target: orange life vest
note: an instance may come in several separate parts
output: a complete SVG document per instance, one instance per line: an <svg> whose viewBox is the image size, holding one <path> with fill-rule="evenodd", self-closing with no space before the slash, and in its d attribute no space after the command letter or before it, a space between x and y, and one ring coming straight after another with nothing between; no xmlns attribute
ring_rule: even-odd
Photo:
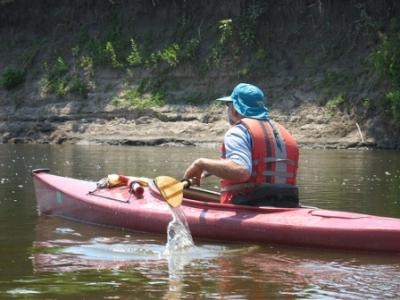
<svg viewBox="0 0 400 300"><path fill-rule="evenodd" d="M271 120L258 120L245 118L240 121L247 129L250 134L252 142L252 171L251 176L247 182L232 182L225 180L221 180L221 203L230 203L234 195L238 193L249 193L258 185L263 183L295 185L298 165L299 153L298 145L292 135L281 125ZM225 148L223 144L222 149L222 158L225 159Z"/></svg>

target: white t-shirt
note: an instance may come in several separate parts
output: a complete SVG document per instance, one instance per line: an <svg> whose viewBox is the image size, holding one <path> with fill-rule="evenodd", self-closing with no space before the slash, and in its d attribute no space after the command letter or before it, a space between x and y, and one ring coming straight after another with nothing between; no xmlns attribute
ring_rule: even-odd
<svg viewBox="0 0 400 300"><path fill-rule="evenodd" d="M247 129L243 124L239 124L230 128L226 133L224 137L225 151L225 158L229 159L242 166L246 169L249 174L253 173L252 172L252 142L250 134Z"/></svg>

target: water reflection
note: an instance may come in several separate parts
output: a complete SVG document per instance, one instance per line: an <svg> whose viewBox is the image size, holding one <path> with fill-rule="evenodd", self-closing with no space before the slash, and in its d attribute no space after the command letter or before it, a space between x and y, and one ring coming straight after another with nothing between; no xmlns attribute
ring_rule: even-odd
<svg viewBox="0 0 400 300"><path fill-rule="evenodd" d="M149 239L148 235L140 234L108 237L104 236L93 236L93 232L79 232L72 227L83 228L73 223L70 227L57 227L60 220L43 216L39 218L36 228L36 239L33 246L32 263L35 272L42 273L55 272L60 273L93 270L112 270L117 271L134 270L147 278L150 284L168 284L168 299L172 298L180 299L180 293L183 286L182 282L185 272L185 266L205 260L211 260L223 254L225 247L216 245L205 245L186 247L179 247L175 243L173 248L168 248L158 235L155 239ZM154 275L154 270L158 270L161 272Z"/></svg>
<svg viewBox="0 0 400 300"><path fill-rule="evenodd" d="M342 251L323 251L312 249L275 246L265 246L238 244L209 245L198 242L198 246L169 254L165 253L165 240L163 236L123 232L65 221L52 218L40 217L36 229L36 238L32 252L32 262L35 272L43 275L35 277L33 282L27 280L19 284L15 293L40 291L42 295L51 295L51 288L43 288L42 284L51 278L62 281L64 287L73 287L77 278L85 284L87 288L96 288L96 293L104 293L107 286L126 290L126 284L135 284L135 291L150 291L159 298L170 299L180 299L197 294L210 298L229 296L235 295L235 299L263 299L272 297L317 298L364 299L367 294L369 299L400 298L400 271L399 256L384 256L365 253ZM87 294L91 290L80 287L80 293Z"/></svg>

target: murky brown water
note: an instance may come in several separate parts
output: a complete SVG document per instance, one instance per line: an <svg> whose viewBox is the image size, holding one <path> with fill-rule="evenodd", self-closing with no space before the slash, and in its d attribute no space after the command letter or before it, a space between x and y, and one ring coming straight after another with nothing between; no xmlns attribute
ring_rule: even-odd
<svg viewBox="0 0 400 300"><path fill-rule="evenodd" d="M217 149L185 148L148 148L85 146L0 145L0 298L71 299L249 299L294 298L321 299L400 299L400 256L289 247L270 245L230 244L202 241L197 241L194 250L178 256L165 256L166 235L151 235L100 227L37 215L30 170L48 166L54 174L96 180L109 173L146 176L169 175L180 179L186 166L195 158L201 156L218 157ZM369 213L400 218L400 153L388 151L343 151L303 150L301 154L301 163L298 180L303 204L325 208ZM216 189L219 181L211 177L206 180L206 187Z"/></svg>

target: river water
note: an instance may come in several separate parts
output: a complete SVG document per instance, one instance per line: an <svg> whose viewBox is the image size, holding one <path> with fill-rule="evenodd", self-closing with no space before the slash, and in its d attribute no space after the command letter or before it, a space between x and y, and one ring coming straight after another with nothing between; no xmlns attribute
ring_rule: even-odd
<svg viewBox="0 0 400 300"><path fill-rule="evenodd" d="M95 180L112 173L152 177L164 175L180 178L185 168L193 159L201 156L218 158L218 152L215 148L75 146L24 145L0 145L0 298L14 299L281 299L400 299L400 256L383 254L293 247L272 245L234 244L195 240L196 247L176 255L166 255L166 235L145 234L101 227L37 215L30 170L46 166L59 175ZM302 150L298 181L302 203L323 208L367 213L400 218L400 152L385 151ZM208 177L203 187L218 189L217 178Z"/></svg>

